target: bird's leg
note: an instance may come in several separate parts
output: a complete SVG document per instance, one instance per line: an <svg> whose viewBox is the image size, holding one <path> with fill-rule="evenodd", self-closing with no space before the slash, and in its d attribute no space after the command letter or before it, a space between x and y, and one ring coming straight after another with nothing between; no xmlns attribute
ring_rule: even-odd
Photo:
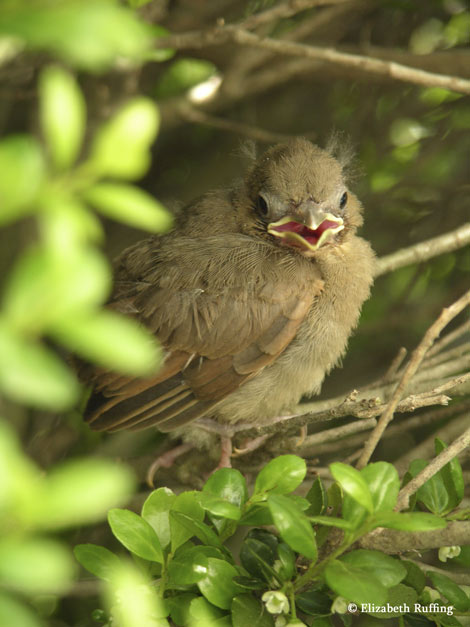
<svg viewBox="0 0 470 627"><path fill-rule="evenodd" d="M174 447L161 455L152 463L147 472L146 479L147 484L152 488L154 487L153 479L156 473L159 468L170 468L176 459L190 450L194 448L194 444L184 443L175 447Z"/></svg>
<svg viewBox="0 0 470 627"><path fill-rule="evenodd" d="M271 436L268 434L263 434L263 435L250 439L244 441L241 448L235 448L233 457L238 457L249 453L257 449L264 444L264 442Z"/></svg>
<svg viewBox="0 0 470 627"><path fill-rule="evenodd" d="M232 441L231 437L221 436L220 440L221 452L219 462L215 470L223 468L231 468L232 445Z"/></svg>

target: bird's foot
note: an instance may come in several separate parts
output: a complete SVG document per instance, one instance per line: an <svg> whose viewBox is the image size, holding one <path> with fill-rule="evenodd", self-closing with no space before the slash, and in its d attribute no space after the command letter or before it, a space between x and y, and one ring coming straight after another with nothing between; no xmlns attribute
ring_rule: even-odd
<svg viewBox="0 0 470 627"><path fill-rule="evenodd" d="M268 434L264 434L252 439L245 440L240 448L235 448L234 451L233 457L238 457L249 453L256 450L265 443L264 442L271 436Z"/></svg>
<svg viewBox="0 0 470 627"><path fill-rule="evenodd" d="M154 478L156 473L159 468L170 468L176 459L190 450L194 448L193 444L184 443L171 449L161 455L152 463L147 472L146 479L147 484L152 488L154 487Z"/></svg>

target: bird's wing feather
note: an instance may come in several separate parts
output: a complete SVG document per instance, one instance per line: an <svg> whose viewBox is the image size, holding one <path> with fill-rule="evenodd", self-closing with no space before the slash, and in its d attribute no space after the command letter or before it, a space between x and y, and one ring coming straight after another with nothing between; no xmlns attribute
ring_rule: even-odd
<svg viewBox="0 0 470 627"><path fill-rule="evenodd" d="M166 352L166 358L161 370L152 377L144 379L129 378L96 369L92 377L95 391L88 404L86 418L92 428L99 430L141 429L155 424L161 431L169 431L203 415L280 355L295 336L322 284L319 273L311 263L309 272L299 273L296 264L305 262L291 255L287 259L271 247L257 243L251 238L233 235L225 237L181 238L168 244L160 242L152 252L153 264L137 277L138 257L134 250L129 256L131 266L120 272L124 280L117 276L115 291L117 296L109 306L134 316L142 322L158 337Z"/></svg>

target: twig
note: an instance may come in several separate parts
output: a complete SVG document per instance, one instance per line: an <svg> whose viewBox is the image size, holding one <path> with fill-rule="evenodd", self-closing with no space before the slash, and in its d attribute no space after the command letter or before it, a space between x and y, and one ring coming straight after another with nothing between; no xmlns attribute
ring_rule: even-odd
<svg viewBox="0 0 470 627"><path fill-rule="evenodd" d="M465 322L453 331L449 333L434 344L434 345L428 352L427 358L441 351L444 347L453 342L458 338L466 333L470 333L470 320Z"/></svg>
<svg viewBox="0 0 470 627"><path fill-rule="evenodd" d="M467 306L470 304L470 290L449 307L444 309L436 321L431 325L418 346L413 353L409 362L389 402L376 427L364 446L364 450L358 462L357 467L362 468L367 464L388 424L393 418L394 412L412 378L418 369L426 353L445 326Z"/></svg>
<svg viewBox="0 0 470 627"><path fill-rule="evenodd" d="M376 424L376 420L373 418L370 419L362 420L349 423L336 428L328 429L316 434L308 436L305 438L301 445L301 449L309 448L318 445L331 441L335 441L341 438L373 428Z"/></svg>
<svg viewBox="0 0 470 627"><path fill-rule="evenodd" d="M393 380L407 354L407 350L405 347L401 347L389 367L385 374L378 382L387 383Z"/></svg>
<svg viewBox="0 0 470 627"><path fill-rule="evenodd" d="M449 447L445 449L426 466L421 472L402 488L398 496L396 510L400 511L408 507L410 496L416 492L421 486L462 451L470 445L470 428L463 432Z"/></svg>
<svg viewBox="0 0 470 627"><path fill-rule="evenodd" d="M382 257L377 261L375 273L375 277L388 273L405 266L426 261L441 254L461 248L470 242L470 223L466 223L454 230L445 234L397 251L389 255Z"/></svg>
<svg viewBox="0 0 470 627"><path fill-rule="evenodd" d="M239 27L250 30L279 19L287 18L309 9L320 6L351 3L351 0L288 0L272 8L257 14L251 16L242 21L239 25Z"/></svg>

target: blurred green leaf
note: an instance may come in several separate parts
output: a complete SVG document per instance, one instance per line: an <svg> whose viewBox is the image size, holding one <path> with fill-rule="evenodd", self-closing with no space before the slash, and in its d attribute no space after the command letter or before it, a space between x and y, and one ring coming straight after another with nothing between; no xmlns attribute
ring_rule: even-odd
<svg viewBox="0 0 470 627"><path fill-rule="evenodd" d="M136 179L142 176L148 168L150 163L150 146L157 134L159 123L159 115L157 107L151 100L141 97L130 101L123 107L106 123L95 134L90 153L89 166L101 175L129 179Z"/></svg>
<svg viewBox="0 0 470 627"><path fill-rule="evenodd" d="M230 617L226 616L222 610L210 603L204 597L199 597L192 600L189 605L188 618L184 625L187 625L191 627L232 627Z"/></svg>
<svg viewBox="0 0 470 627"><path fill-rule="evenodd" d="M54 468L48 475L40 495L40 501L33 510L33 524L42 528L59 528L93 522L103 519L110 507L122 504L131 494L135 483L133 475L127 467L119 465L111 461L90 458L70 461Z"/></svg>
<svg viewBox="0 0 470 627"><path fill-rule="evenodd" d="M178 95L199 83L203 82L216 73L217 68L214 64L206 60L191 58L182 58L173 62L160 78L155 90L155 95L159 98L166 98Z"/></svg>
<svg viewBox="0 0 470 627"><path fill-rule="evenodd" d="M330 465L330 469L333 476L341 487L343 491L356 501L369 512L372 513L374 509L374 506L370 490L365 479L359 471L352 467L342 463L337 462Z"/></svg>
<svg viewBox="0 0 470 627"><path fill-rule="evenodd" d="M302 482L306 474L306 465L305 460L295 455L282 455L271 460L259 473L256 478L255 483L254 494L262 494L268 492L272 494L286 494L296 489Z"/></svg>
<svg viewBox="0 0 470 627"><path fill-rule="evenodd" d="M470 599L461 587L451 579L445 575L432 571L428 571L426 575L435 587L449 602L452 605L458 610L462 612L465 612L470 609Z"/></svg>
<svg viewBox="0 0 470 627"><path fill-rule="evenodd" d="M106 595L112 618L112 624L121 627L170 627L166 618L168 611L164 602L156 593L152 586L136 568L133 564L123 564L115 571L107 588Z"/></svg>
<svg viewBox="0 0 470 627"><path fill-rule="evenodd" d="M303 512L295 506L289 498L282 495L272 494L268 498L268 504L275 524L283 540L295 551L305 556L314 561L317 559L317 550L314 532L309 521Z"/></svg>
<svg viewBox="0 0 470 627"><path fill-rule="evenodd" d="M467 11L453 15L450 19L448 23L444 28L444 38L448 47L452 47L463 44L468 44L470 40L470 13Z"/></svg>
<svg viewBox="0 0 470 627"><path fill-rule="evenodd" d="M110 580L116 570L120 566L121 562L117 555L104 547L92 544L79 544L74 547L74 554L78 562L91 573L100 578L106 580Z"/></svg>
<svg viewBox="0 0 470 627"><path fill-rule="evenodd" d="M422 512L403 513L393 512L386 512L375 517L378 526L394 529L413 532L420 531L429 531L439 529L446 527L446 522L443 518Z"/></svg>
<svg viewBox="0 0 470 627"><path fill-rule="evenodd" d="M67 256L56 257L53 251L43 247L30 249L22 255L11 272L4 293L4 316L14 328L29 332L36 333L65 319L69 314L103 303L109 291L111 284L110 270L104 257L94 249L82 249L70 250Z"/></svg>
<svg viewBox="0 0 470 627"><path fill-rule="evenodd" d="M121 57L139 61L144 53L151 48L152 39L151 28L146 24L130 9L120 6L116 0L70 0L66 2L59 0L42 0L34 3L11 3L2 9L2 19L0 23L0 34L16 36L24 41L30 48L51 51L76 67L92 71L101 71L113 65Z"/></svg>
<svg viewBox="0 0 470 627"><path fill-rule="evenodd" d="M45 165L41 149L36 140L29 136L18 135L7 138L0 142L0 226L18 218L34 208L33 206L44 179Z"/></svg>
<svg viewBox="0 0 470 627"><path fill-rule="evenodd" d="M459 460L456 456L449 463L442 467L439 472L445 484L449 498L449 508L453 509L459 505L464 497L465 487L462 470ZM439 438L435 438L435 451L437 455L447 448L447 445Z"/></svg>
<svg viewBox="0 0 470 627"><path fill-rule="evenodd" d="M39 218L41 234L47 247L54 255L59 255L64 258L72 251L89 243L102 243L104 239L104 230L99 220L93 212L76 199L71 197L49 197L47 209L40 214Z"/></svg>
<svg viewBox="0 0 470 627"><path fill-rule="evenodd" d="M176 51L175 49L167 48L162 48L156 46L144 53L143 58L146 61L151 61L162 62L166 61L170 59L175 55ZM171 35L171 33L165 28L159 25L152 24L151 26L153 35L157 39Z"/></svg>
<svg viewBox="0 0 470 627"><path fill-rule="evenodd" d="M153 232L167 231L172 226L172 218L170 213L157 201L151 195L136 187L128 185L113 183L99 183L86 190L85 199L106 216L138 228Z"/></svg>
<svg viewBox="0 0 470 627"><path fill-rule="evenodd" d="M387 589L380 581L373 576L371 572L353 564L338 560L332 560L327 565L325 569L325 578L327 583L334 592L348 600L358 604L367 603L373 603L377 605L382 605L386 602L387 594Z"/></svg>
<svg viewBox="0 0 470 627"><path fill-rule="evenodd" d="M0 324L0 353L2 357L0 361L0 386L6 395L17 402L43 409L58 411L69 408L75 403L78 398L80 388L74 376L61 360L41 344L32 340L26 340L10 331L6 326Z"/></svg>
<svg viewBox="0 0 470 627"><path fill-rule="evenodd" d="M345 554L339 559L343 563L357 567L369 572L371 577L376 579L387 588L394 586L401 582L405 577L407 573L405 566L397 559L387 555L379 551L360 549Z"/></svg>
<svg viewBox="0 0 470 627"><path fill-rule="evenodd" d="M0 583L9 588L23 592L36 594L47 593L64 593L71 584L75 571L73 561L67 548L57 541L45 539L17 537L11 534L0 543Z"/></svg>
<svg viewBox="0 0 470 627"><path fill-rule="evenodd" d="M24 605L12 596L0 592L0 624L5 626L28 627L44 627L44 624L35 613L33 614L32 610Z"/></svg>
<svg viewBox="0 0 470 627"><path fill-rule="evenodd" d="M39 81L40 118L42 131L53 163L59 169L65 169L69 167L75 162L81 147L85 130L86 120L86 108L83 96L73 76L59 67L55 66L49 66L42 71Z"/></svg>
<svg viewBox="0 0 470 627"><path fill-rule="evenodd" d="M51 330L51 334L63 344L76 353L103 366L126 374L141 375L151 374L155 371L161 359L161 350L157 345L154 337L135 321L108 310L101 310L79 315L69 314L66 319L57 322Z"/></svg>
<svg viewBox="0 0 470 627"><path fill-rule="evenodd" d="M411 561L402 559L401 561L407 570L407 575L402 581L403 584L413 587L420 596L425 586L426 582L426 578L421 568Z"/></svg>
<svg viewBox="0 0 470 627"><path fill-rule="evenodd" d="M108 521L113 533L120 542L131 552L147 560L163 563L163 555L161 545L155 532L148 522L135 513L129 510L119 509L111 509L108 513Z"/></svg>
<svg viewBox="0 0 470 627"><path fill-rule="evenodd" d="M193 585L203 578L208 567L208 557L223 558L223 555L220 550L214 547L201 545L196 546L184 547L176 553L175 557L169 562L168 570L169 580L169 587L174 587L177 589L181 586Z"/></svg>
<svg viewBox="0 0 470 627"><path fill-rule="evenodd" d="M170 532L169 511L177 496L168 488L162 487L150 493L143 505L141 515L153 528L157 534L162 548L166 548L170 542Z"/></svg>

